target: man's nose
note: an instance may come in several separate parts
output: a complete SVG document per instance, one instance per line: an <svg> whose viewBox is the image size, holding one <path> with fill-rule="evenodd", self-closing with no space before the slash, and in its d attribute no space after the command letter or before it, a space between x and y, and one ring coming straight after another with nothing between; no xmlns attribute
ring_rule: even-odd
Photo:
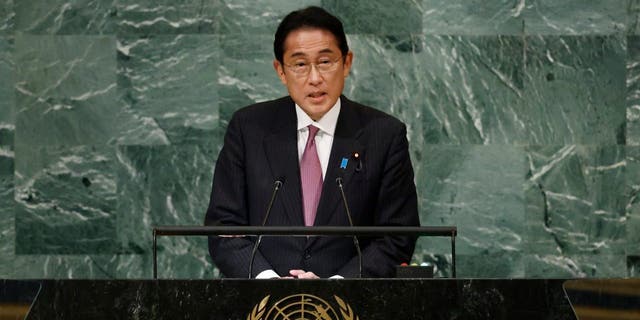
<svg viewBox="0 0 640 320"><path fill-rule="evenodd" d="M322 82L323 80L322 76L317 67L315 64L311 64L311 68L309 72L308 79L309 83L312 84L317 84Z"/></svg>

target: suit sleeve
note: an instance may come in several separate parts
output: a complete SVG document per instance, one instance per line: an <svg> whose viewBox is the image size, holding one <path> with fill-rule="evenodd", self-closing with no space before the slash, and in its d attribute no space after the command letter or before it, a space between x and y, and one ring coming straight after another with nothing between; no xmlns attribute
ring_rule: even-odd
<svg viewBox="0 0 640 320"><path fill-rule="evenodd" d="M420 226L417 206L417 197L413 169L411 164L406 135L406 128L403 124L392 136L384 162L380 186L376 202L374 222L375 226ZM362 248L363 262L363 277L393 277L395 273L395 267L403 262L409 262L412 256L415 247L416 237L396 236L387 236L371 241L368 246ZM354 256L340 271L339 274L346 277L358 277L358 257Z"/></svg>
<svg viewBox="0 0 640 320"><path fill-rule="evenodd" d="M218 225L245 226L249 224L249 217L246 184L244 139L242 129L242 120L235 114L230 122L225 135L223 147L220 153L216 164L210 200L205 219L205 225ZM247 237L234 237L212 236L208 238L209 250L212 259L223 275L230 278L247 278L249 270L249 263L255 239ZM251 276L254 277L263 270L273 269L262 255L258 252L255 258Z"/></svg>

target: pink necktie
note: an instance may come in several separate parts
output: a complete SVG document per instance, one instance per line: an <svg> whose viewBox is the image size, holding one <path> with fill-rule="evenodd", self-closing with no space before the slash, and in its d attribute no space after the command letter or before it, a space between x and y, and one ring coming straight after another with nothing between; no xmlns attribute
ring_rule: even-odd
<svg viewBox="0 0 640 320"><path fill-rule="evenodd" d="M309 127L309 136L300 163L300 172L302 188L304 209L304 218L306 226L311 226L314 224L317 208L321 193L323 181L322 176L322 171L316 148L315 137L319 129L311 125Z"/></svg>

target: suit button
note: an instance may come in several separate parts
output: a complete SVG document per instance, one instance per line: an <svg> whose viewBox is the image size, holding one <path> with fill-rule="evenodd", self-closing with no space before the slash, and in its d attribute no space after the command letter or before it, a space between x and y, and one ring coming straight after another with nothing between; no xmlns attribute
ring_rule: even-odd
<svg viewBox="0 0 640 320"><path fill-rule="evenodd" d="M311 254L307 251L305 251L304 258L306 260L312 259L311 258Z"/></svg>

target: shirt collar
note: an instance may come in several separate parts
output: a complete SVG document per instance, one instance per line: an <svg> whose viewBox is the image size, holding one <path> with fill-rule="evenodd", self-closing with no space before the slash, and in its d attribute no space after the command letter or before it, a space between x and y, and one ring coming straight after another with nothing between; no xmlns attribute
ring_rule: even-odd
<svg viewBox="0 0 640 320"><path fill-rule="evenodd" d="M313 125L318 128L323 132L333 137L335 131L341 107L341 102L340 97L331 109L321 118L317 121L313 121L304 111L300 106L296 104L297 126L297 130L303 129L309 126L309 125Z"/></svg>

